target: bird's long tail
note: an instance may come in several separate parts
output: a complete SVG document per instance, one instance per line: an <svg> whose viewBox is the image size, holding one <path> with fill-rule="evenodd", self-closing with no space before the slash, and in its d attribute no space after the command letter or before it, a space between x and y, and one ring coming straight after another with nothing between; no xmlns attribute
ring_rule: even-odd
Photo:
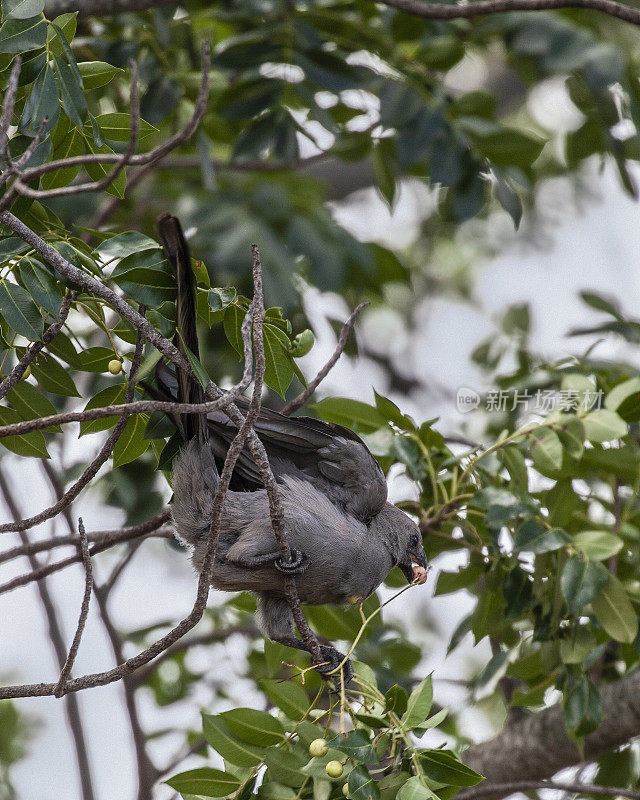
<svg viewBox="0 0 640 800"><path fill-rule="evenodd" d="M163 214L158 221L158 231L165 255L175 276L177 285L176 332L173 344L186 356L186 348L198 358L199 350L196 323L196 282L191 263L190 252L178 219L170 214ZM204 393L201 385L183 370L177 369L177 401L184 403L203 403ZM207 431L206 415L191 415L180 416L180 429L185 441L198 438L203 445L208 439Z"/></svg>

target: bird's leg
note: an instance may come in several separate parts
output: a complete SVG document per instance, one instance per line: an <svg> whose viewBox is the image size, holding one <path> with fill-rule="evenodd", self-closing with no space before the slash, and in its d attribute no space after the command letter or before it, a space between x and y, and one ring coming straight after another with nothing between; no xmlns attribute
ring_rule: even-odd
<svg viewBox="0 0 640 800"><path fill-rule="evenodd" d="M264 635L270 639L283 645L308 652L304 642L294 635L293 622L290 610L285 599L269 593L259 593L258 598L258 616L261 629ZM317 671L323 676L338 678L337 675L328 675L342 664L345 684L349 683L353 676L353 669L350 658L345 660L345 656L332 646L326 645L319 645L322 656L326 663L316 667Z"/></svg>
<svg viewBox="0 0 640 800"><path fill-rule="evenodd" d="M284 562L278 550L272 549L275 545L271 530L263 527L258 529L254 526L249 526L238 538L236 542L229 548L224 559L229 563L244 568L253 568L272 565L279 571L289 575L302 573L307 567L310 559L300 550L291 550L292 562Z"/></svg>

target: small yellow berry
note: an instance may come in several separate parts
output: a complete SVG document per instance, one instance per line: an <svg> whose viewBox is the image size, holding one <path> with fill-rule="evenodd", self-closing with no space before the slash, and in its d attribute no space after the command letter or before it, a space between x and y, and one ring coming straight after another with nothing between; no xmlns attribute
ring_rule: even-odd
<svg viewBox="0 0 640 800"><path fill-rule="evenodd" d="M338 778L342 775L344 770L342 764L336 760L328 762L325 768L328 776L334 778Z"/></svg>
<svg viewBox="0 0 640 800"><path fill-rule="evenodd" d="M349 788L348 783L345 783L342 788L342 794L346 797L348 796L349 792Z"/></svg>
<svg viewBox="0 0 640 800"><path fill-rule="evenodd" d="M312 741L309 747L309 754L313 757L323 757L328 751L328 747L324 739L319 738Z"/></svg>
<svg viewBox="0 0 640 800"><path fill-rule="evenodd" d="M109 362L108 367L109 372L113 375L118 375L122 370L122 365L121 361L117 359L114 359Z"/></svg>

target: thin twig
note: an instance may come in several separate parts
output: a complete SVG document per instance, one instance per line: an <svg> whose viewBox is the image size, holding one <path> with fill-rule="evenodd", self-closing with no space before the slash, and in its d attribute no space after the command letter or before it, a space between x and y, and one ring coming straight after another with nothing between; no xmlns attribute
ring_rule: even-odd
<svg viewBox="0 0 640 800"><path fill-rule="evenodd" d="M66 660L62 669L56 690L54 694L59 698L65 694L66 684L76 658L89 611L89 607L93 584L93 574L92 565L85 528L82 518L78 520L78 530L83 562L85 570L85 588L76 632Z"/></svg>
<svg viewBox="0 0 640 800"><path fill-rule="evenodd" d="M75 749L83 800L94 800L93 782L83 726L77 698L72 695L64 698L64 705ZM56 608L52 598L46 580L38 583L38 592L43 610L47 621L49 638L54 651L59 670L63 669L67 655L61 626L58 617ZM1 468L0 470L0 489L11 514L15 519L19 519L21 514L10 487ZM29 555L28 559L31 570L37 570L39 565L35 556ZM26 535L22 532L20 536L22 543L26 545ZM52 695L57 684L52 684Z"/></svg>
<svg viewBox="0 0 640 800"><path fill-rule="evenodd" d="M506 783L482 783L466 791L461 792L456 795L456 800L472 800L489 795L495 795L504 797L517 792L546 789L556 790L582 794L590 794L602 796L619 796L636 800L640 800L640 792L625 788L592 785L580 783L566 783L547 780L532 781L518 781Z"/></svg>
<svg viewBox="0 0 640 800"><path fill-rule="evenodd" d="M148 536L152 536L160 538L175 538L172 529L168 527L162 527L170 518L170 510L166 509L141 525L109 531L101 531L88 534L88 541L103 547L98 552L121 543ZM6 562L20 556L30 555L64 546L78 546L78 538L74 533L66 536L59 536L14 547L0 554L0 563ZM92 555L97 551L93 550Z"/></svg>
<svg viewBox="0 0 640 800"><path fill-rule="evenodd" d="M35 526L55 516L68 507L71 503L94 477L111 455L129 419L129 414L123 414L118 421L97 455L80 477L54 505L29 518L11 523L0 524L0 533L12 531L23 531ZM135 377L142 358L144 342L144 335L139 333L128 379L125 401L130 404L133 400L135 389ZM141 307L143 317L145 307Z"/></svg>
<svg viewBox="0 0 640 800"><path fill-rule="evenodd" d="M0 399L5 397L8 392L19 382L27 368L43 348L53 340L65 323L68 316L71 304L76 299L76 292L73 291L65 295L63 299L60 312L57 321L48 327L41 340L34 342L27 350L25 354L18 362L11 372L0 384Z"/></svg>
<svg viewBox="0 0 640 800"><path fill-rule="evenodd" d="M358 316L364 308L371 304L368 302L363 302L356 307L342 327L336 347L334 352L330 358L304 390L296 397L288 402L279 412L285 415L289 415L301 407L313 394L321 382L327 375L335 365L340 357L346 345L350 333Z"/></svg>

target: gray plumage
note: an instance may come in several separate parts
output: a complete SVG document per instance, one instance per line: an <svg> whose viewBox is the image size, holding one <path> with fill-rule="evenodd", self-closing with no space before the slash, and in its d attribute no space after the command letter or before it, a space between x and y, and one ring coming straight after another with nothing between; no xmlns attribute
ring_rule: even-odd
<svg viewBox="0 0 640 800"><path fill-rule="evenodd" d="M306 417L290 418L263 408L253 428L264 445L282 497L286 534L297 563L289 572L300 573L296 581L300 602L313 605L354 603L371 595L397 564L410 582L413 578L412 561L426 567L426 560L418 527L408 516L387 501L387 486L381 469L361 439L349 429ZM307 649L294 635L293 620L283 592L287 565L279 562L279 553L270 518L266 491L246 445L235 467L233 481L225 499L211 584L221 590L250 591L257 595L259 621L265 636L290 646ZM173 519L179 537L191 548L194 567L201 570L209 533L213 497L218 481L216 462L221 463L237 429L221 412L201 417L200 425L187 425L176 419L182 432L189 431L190 441L174 461ZM178 378L162 363L156 374L161 396L189 397L189 382ZM182 294L192 290L180 278L188 253L182 237L179 249L168 250L178 279L179 320ZM321 647L331 670L344 658L333 647ZM176 218L166 218L159 223L176 230ZM165 250L172 247L166 231L162 238ZM186 320L194 337L195 320ZM242 400L238 404L245 413L249 404ZM352 672L347 664L347 680Z"/></svg>

